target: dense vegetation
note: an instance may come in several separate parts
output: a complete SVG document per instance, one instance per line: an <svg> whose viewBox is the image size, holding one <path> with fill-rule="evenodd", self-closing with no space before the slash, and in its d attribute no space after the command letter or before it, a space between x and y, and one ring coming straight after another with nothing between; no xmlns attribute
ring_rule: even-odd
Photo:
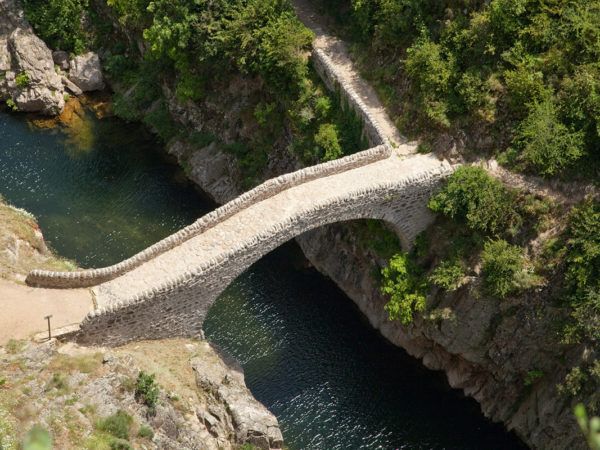
<svg viewBox="0 0 600 450"><path fill-rule="evenodd" d="M164 0L107 0L106 10L114 15L119 24L116 28L82 0L26 0L25 5L28 17L40 35L54 47L80 53L86 46L106 49L105 68L114 85L119 86L115 99L115 112L124 119L143 121L166 141L176 136L189 136L189 132L173 122L163 95L164 86L169 86L180 103L190 102L219 101L218 96L237 76L260 84L259 94L252 97L241 116L256 129L250 138L220 143L223 149L235 155L245 177L245 189L259 181L275 144L283 138L288 141L290 149L306 164L329 160L366 148L360 121L341 101L337 95L328 94L309 64L308 55L313 35L295 16L288 0L223 0L211 1L183 0L175 2ZM131 35L144 41L146 52L140 56L137 48L130 40ZM217 139L214 132L193 135L205 144ZM115 36L114 41L99 41L98 36ZM62 20L68 20L68 25L62 26Z"/></svg>
<svg viewBox="0 0 600 450"><path fill-rule="evenodd" d="M531 0L334 0L319 3L342 23L348 37L359 43L356 51L364 58L365 74L378 85L380 93L406 133L419 133L433 140L437 134L466 129L473 139L469 143L494 153L505 163L519 169L547 176L563 176L584 173L593 178L598 174L600 156L600 0L551 1Z"/></svg>

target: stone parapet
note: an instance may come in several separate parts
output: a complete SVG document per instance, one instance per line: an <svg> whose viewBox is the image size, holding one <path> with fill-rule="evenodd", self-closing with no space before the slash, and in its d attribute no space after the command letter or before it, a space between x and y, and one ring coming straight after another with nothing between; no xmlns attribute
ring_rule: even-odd
<svg viewBox="0 0 600 450"><path fill-rule="evenodd" d="M26 280L28 285L39 287L56 288L77 288L94 286L113 279L135 268L144 263L217 225L250 206L278 194L287 189L316 179L333 175L366 165L390 157L392 150L387 146L381 145L376 147L342 158L306 168L271 179L265 182L212 212L199 219L195 222L133 256L115 265L103 268L68 272L60 272L40 270L34 270L29 273Z"/></svg>

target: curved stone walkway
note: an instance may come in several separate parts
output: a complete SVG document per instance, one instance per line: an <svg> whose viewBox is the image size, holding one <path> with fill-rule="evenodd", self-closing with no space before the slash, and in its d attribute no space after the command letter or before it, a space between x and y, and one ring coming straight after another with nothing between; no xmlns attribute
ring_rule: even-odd
<svg viewBox="0 0 600 450"><path fill-rule="evenodd" d="M315 33L316 38L313 44L313 49L323 51L336 67L336 72L342 78L341 82L350 85L368 109L370 114L375 118L388 142L392 147L396 148L398 153L406 155L415 153L416 147L412 145L406 145L406 139L400 133L386 111L375 91L360 75L351 58L346 44L338 38L327 32L322 17L315 12L309 0L292 0L292 4L300 20Z"/></svg>

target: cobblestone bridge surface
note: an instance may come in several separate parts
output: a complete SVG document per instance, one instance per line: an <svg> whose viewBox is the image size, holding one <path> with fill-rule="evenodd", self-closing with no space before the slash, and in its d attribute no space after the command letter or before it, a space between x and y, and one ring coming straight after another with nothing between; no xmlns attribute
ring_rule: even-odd
<svg viewBox="0 0 600 450"><path fill-rule="evenodd" d="M119 276L92 288L98 308L82 322L77 340L86 343L116 345L136 339L155 339L177 336L198 336L209 308L223 290L254 262L283 243L308 230L334 222L365 218L381 219L391 224L407 246L416 235L430 223L431 217L426 207L427 200L442 178L452 171L451 166L430 156L419 155L403 159L394 153L387 158L336 174L316 179L290 188L246 208L209 229Z"/></svg>

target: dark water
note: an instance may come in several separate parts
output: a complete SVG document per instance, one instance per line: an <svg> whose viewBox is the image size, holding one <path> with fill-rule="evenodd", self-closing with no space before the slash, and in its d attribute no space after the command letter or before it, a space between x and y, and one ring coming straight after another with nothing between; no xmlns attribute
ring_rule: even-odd
<svg viewBox="0 0 600 450"><path fill-rule="evenodd" d="M505 450L521 448L514 438L482 417L476 404L448 388L441 374L428 372L402 351L390 345L372 330L352 304L330 281L311 269L302 268L298 248L290 244L261 260L235 282L215 304L205 325L208 338L239 360L245 368L247 383L255 396L278 416L289 449L500 449ZM1 114L0 119L0 192L9 202L35 213L46 236L60 253L86 266L111 264L131 255L193 220L211 208L161 155L160 146L139 129L114 120L90 120L83 139L74 139L56 131L42 131L28 127L23 118Z"/></svg>

